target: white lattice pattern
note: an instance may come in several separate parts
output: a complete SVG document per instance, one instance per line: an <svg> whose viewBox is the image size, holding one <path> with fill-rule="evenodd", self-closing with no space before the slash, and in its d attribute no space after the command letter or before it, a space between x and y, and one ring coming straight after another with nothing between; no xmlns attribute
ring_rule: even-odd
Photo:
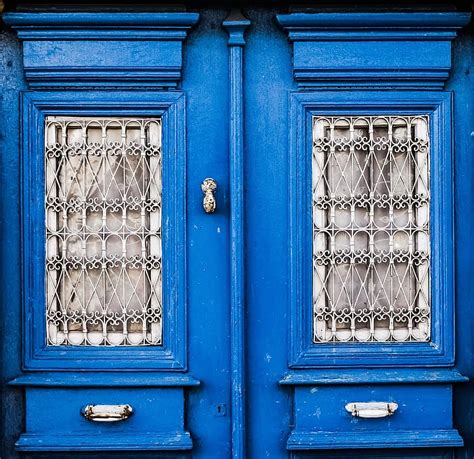
<svg viewBox="0 0 474 459"><path fill-rule="evenodd" d="M313 121L313 146L312 165L314 342L387 342L428 341L430 336L429 253L429 120L427 116L324 116L314 116Z"/></svg>
<svg viewBox="0 0 474 459"><path fill-rule="evenodd" d="M45 151L46 211L47 345L158 345L162 343L162 301L161 200L162 190L161 119L88 118L48 117L46 121Z"/></svg>

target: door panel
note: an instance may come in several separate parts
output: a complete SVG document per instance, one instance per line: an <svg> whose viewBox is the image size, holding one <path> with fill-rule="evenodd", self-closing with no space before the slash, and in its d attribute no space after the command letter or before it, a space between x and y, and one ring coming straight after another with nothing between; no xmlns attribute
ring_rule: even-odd
<svg viewBox="0 0 474 459"><path fill-rule="evenodd" d="M227 47L221 12L207 15L204 28L221 29L221 40L213 33L190 37L185 69L181 69L183 41L198 15L192 13L160 14L125 17L76 15L28 16L27 20L48 23L50 32L24 50L29 67L36 67L37 46L52 49L63 20L83 22L73 40L65 31L63 39L76 50L92 39L102 40L96 57L110 48L107 60L79 60L74 70L86 88L95 79L99 88L80 91L73 87L55 91L36 89L23 93L22 157L24 191L23 236L25 334L24 372L11 383L24 389L26 425L16 445L17 452L70 452L75 456L88 451L115 451L127 458L127 451L153 451L177 458L192 448L195 457L226 457L230 452L229 291L229 243L227 137L228 122L222 107L227 107ZM51 79L40 79L39 86L55 85L62 77L64 86L80 84L66 69L68 56L42 63ZM211 216L204 212L201 184L207 176L217 181L217 209ZM143 47L139 62L117 51L116 43L130 26L128 38ZM213 62L218 84L206 77L202 59L204 51ZM48 252L45 251L45 201L48 209ZM45 260L49 266L49 282L43 285ZM149 65L156 72L152 80L142 67ZM106 31L111 20L116 29L111 35ZM20 27L24 16L11 18ZM147 61L145 48L155 57ZM133 29L134 20L145 29ZM111 67L98 68L103 61ZM121 211L117 224L116 207Z"/></svg>
<svg viewBox="0 0 474 459"><path fill-rule="evenodd" d="M285 445L289 427L292 423L291 414L288 409L290 405L290 393L279 386L278 381L287 369L287 355L289 331L289 318L286 300L288 283L287 240L288 164L287 160L288 140L288 91L293 87L290 70L291 52L286 38L274 24L274 15L277 11L257 11L250 15L252 26L247 35L245 83L247 88L245 101L246 113L245 127L247 152L245 162L247 188L246 201L246 245L247 261L246 265L247 321L247 399L249 430L247 446L249 457L287 457Z"/></svg>
<svg viewBox="0 0 474 459"><path fill-rule="evenodd" d="M188 138L188 197L187 202L188 224L188 272L189 286L188 295L189 307L188 324L190 372L201 381L200 389L189 391L186 408L187 421L194 443L192 457L229 458L231 447L230 377L229 306L229 273L226 268L229 262L229 209L227 132L228 128L228 96L227 77L228 73L227 36L221 25L227 12L219 11L202 11L198 28L192 31L187 44L183 78L183 89L187 92L188 122L187 128ZM203 209L202 180L210 176L217 181L216 200L217 208L213 214L206 214ZM208 72L210 61L213 69L211 77Z"/></svg>
<svg viewBox="0 0 474 459"><path fill-rule="evenodd" d="M284 457L290 451L299 458L298 450L312 450L314 456L326 457L325 449L362 449L361 456L372 457L377 447L461 446L462 440L452 424L452 383L467 380L452 368L454 360L452 259L452 175L450 94L442 91L426 92L408 90L418 85L408 74L394 82L390 70L399 66L398 53L411 44L388 40L377 50L378 43L367 43L359 26L374 18L352 17L354 30L347 36L341 16L297 13L277 17L289 36L291 55L272 24L272 18L256 11L246 50L248 92L246 96L248 157L246 162L247 182L253 186L248 196L247 217L248 360L250 441L248 446L253 458L263 451L271 457ZM319 277L313 251L326 253L317 237L314 241L312 193L319 193L312 183L312 172L315 168L313 122L326 116L350 117L352 112L359 120L364 116L425 117L431 143L430 182L432 188L429 232L431 239L431 285L424 279L413 296L431 306L432 324L419 327L404 327L412 333L408 343L401 343L404 320L396 320L389 341L377 334L377 319L369 326L354 317L331 321L338 308L332 303L330 314L321 314L318 298L326 303L354 288L369 292L374 300L382 290L390 297L390 288L348 280L350 287L328 285L327 268ZM363 419L375 415L373 411L363 415L346 407L369 402L395 403L398 397L397 411L384 413L381 419ZM439 82L427 76L426 87L440 87ZM426 417L420 414L429 409L442 410ZM343 451L335 457L350 457L358 454ZM332 323L323 327L318 320L321 316ZM402 457L416 457L416 451L406 451ZM347 307L347 313L359 316L356 308ZM346 166L340 176L354 174ZM326 193L331 184L330 176L324 187ZM396 301L390 301L393 311L397 310ZM275 76L271 79L265 78L266 71ZM268 420L268 412L279 413ZM416 134L417 141L428 138ZM417 175L427 178L427 170ZM384 167L390 167L390 161L384 160ZM416 65L426 66L420 59ZM429 457L436 452L424 452Z"/></svg>

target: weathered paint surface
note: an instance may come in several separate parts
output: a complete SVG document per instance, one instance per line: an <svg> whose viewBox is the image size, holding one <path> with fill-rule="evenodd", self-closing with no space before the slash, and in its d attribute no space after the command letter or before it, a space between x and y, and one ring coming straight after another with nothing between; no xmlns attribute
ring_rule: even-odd
<svg viewBox="0 0 474 459"><path fill-rule="evenodd" d="M92 382L87 376L48 374L24 383L47 388L31 390L32 397L45 393L50 401L69 402L68 391L84 395L88 403L101 403L88 398L97 396L100 387L107 387L111 394L142 391L147 399L162 398L164 389L174 393L164 404L170 405L186 393L185 424L193 439L193 452L119 453L115 452L35 454L38 458L170 458L190 457L212 459L232 457L231 441L232 435L232 408L239 390L245 391L245 415L240 422L245 425L246 454L239 448L240 458L283 458L338 457L467 459L474 456L474 384L463 382L465 376L474 378L474 319L471 286L474 275L473 252L474 165L473 26L464 29L454 42L452 72L445 89L453 91L454 141L454 202L456 349L456 371L442 369L382 371L335 369L319 371L288 372L288 339L288 210L289 92L298 89L292 74L292 47L285 32L275 22L276 9L252 9L245 12L250 21L243 50L243 104L245 113L241 146L231 142L231 133L239 132L239 126L230 127L230 117L239 115L240 107L230 103L228 34L221 26L228 13L223 10L200 10L200 20L183 44L184 54L181 87L186 96L187 186L187 236L188 372L193 381L171 376L166 383L158 374L111 372ZM1 278L2 302L0 332L2 338L1 457L7 459L20 458L13 445L24 428L23 388L6 384L21 375L20 184L19 91L26 89L21 60L21 48L13 33L2 33L3 81L0 166L1 188ZM296 422L313 426L316 418L336 428L348 420L338 411L332 411L334 398L363 401L352 395L358 387L361 395L369 391L381 402L399 387L408 407L400 406L398 414L409 413L405 418L390 417L390 422L413 426L438 426L436 416L449 428L450 386L454 383L454 424L466 443L462 448L430 448L429 437L424 449L386 450L392 441L387 432L385 445L378 443L381 449L303 452L288 452L287 439ZM231 252L230 201L230 192L240 191L235 181L243 177L245 221L245 314L239 318L245 331L245 354L231 358L230 269ZM206 215L202 210L201 181L212 176L218 183L216 214ZM244 153L243 176L240 169L230 180L229 145ZM430 394L433 412L427 421L409 406L422 406ZM242 378L245 364L245 379L232 391L234 368ZM323 397L318 410L314 407L315 399ZM374 429L362 434L370 441ZM301 405L295 419L294 403ZM166 384L185 388L165 389ZM119 389L124 382L128 389Z"/></svg>

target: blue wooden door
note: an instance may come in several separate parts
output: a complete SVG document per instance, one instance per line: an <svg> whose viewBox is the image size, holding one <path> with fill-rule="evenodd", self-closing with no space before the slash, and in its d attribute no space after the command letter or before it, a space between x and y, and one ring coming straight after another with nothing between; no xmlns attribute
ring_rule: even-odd
<svg viewBox="0 0 474 459"><path fill-rule="evenodd" d="M199 19L197 13L144 14L13 14L4 18L19 31L44 30L41 40L24 41L24 63L8 97L17 114L10 119L13 129L21 129L22 145L12 135L9 148L17 152L14 169L21 172L22 194L22 262L23 322L8 340L22 342L22 356L16 355L6 373L20 418L24 412L26 424L15 426L23 434L6 443L1 457L16 457L34 452L47 455L60 451L68 457L91 454L127 457L146 452L167 457L193 457L219 458L231 456L230 281L228 130L228 62L226 38L203 34L190 39L183 62L186 36ZM208 62L213 62L213 79L205 78ZM45 72L35 84L29 76ZM71 21L78 26L74 30L65 25ZM11 59L21 64L19 53ZM211 17L207 27L219 20ZM86 55L91 45L95 53Z"/></svg>
<svg viewBox="0 0 474 459"><path fill-rule="evenodd" d="M472 183L469 130L472 119L472 83L466 49L472 49L472 35L456 36L470 20L468 13L284 13L278 9L256 8L244 12L202 9L197 12L141 13L16 12L4 14L8 39L4 44L11 66L6 70L4 155L1 162L9 199L4 200L3 213L19 215L4 249L4 314L4 407L13 414L3 426L3 457L91 457L296 458L322 457L465 458L473 456L472 387L466 381L473 373L469 334L474 317L469 308Z"/></svg>
<svg viewBox="0 0 474 459"><path fill-rule="evenodd" d="M453 386L460 392L467 379L455 368L466 372L470 351L454 353L455 336L460 343L464 318L454 326L453 319L463 308L454 298L454 256L462 273L466 260L453 243L455 219L453 209L454 164L466 161L462 147L468 139L461 131L465 118L458 86L440 76L450 59L451 44L416 39L421 28L434 39L441 15L311 14L298 12L276 16L285 35L280 34L271 15L255 15L245 50L246 119L246 202L247 382L248 449L250 457L408 457L469 457L472 433L458 402L453 416ZM465 15L449 16L451 34L469 18ZM467 388L457 396L468 404ZM403 19L421 21L412 29ZM459 126L454 147L452 126ZM465 196L459 177L457 195ZM464 229L457 225L456 236L463 238Z"/></svg>

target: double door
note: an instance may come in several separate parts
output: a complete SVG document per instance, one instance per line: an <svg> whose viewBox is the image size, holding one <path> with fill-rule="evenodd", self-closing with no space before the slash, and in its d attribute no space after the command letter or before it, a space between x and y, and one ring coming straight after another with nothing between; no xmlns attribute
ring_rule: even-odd
<svg viewBox="0 0 474 459"><path fill-rule="evenodd" d="M453 384L466 380L454 367L454 293L452 93L443 88L449 69L451 40L469 16L461 13L420 14L410 19L402 14L284 14L256 8L244 16L215 9L192 13L12 14L5 19L24 41L24 68L28 89L22 92L23 270L23 366L13 383L24 388L26 425L15 447L20 453L61 451L72 456L110 450L123 457L154 451L159 457L232 458L274 458L337 455L356 449L367 457L416 457L418 447L431 448L432 457L442 457L434 447L461 447L464 441L453 425Z"/></svg>

